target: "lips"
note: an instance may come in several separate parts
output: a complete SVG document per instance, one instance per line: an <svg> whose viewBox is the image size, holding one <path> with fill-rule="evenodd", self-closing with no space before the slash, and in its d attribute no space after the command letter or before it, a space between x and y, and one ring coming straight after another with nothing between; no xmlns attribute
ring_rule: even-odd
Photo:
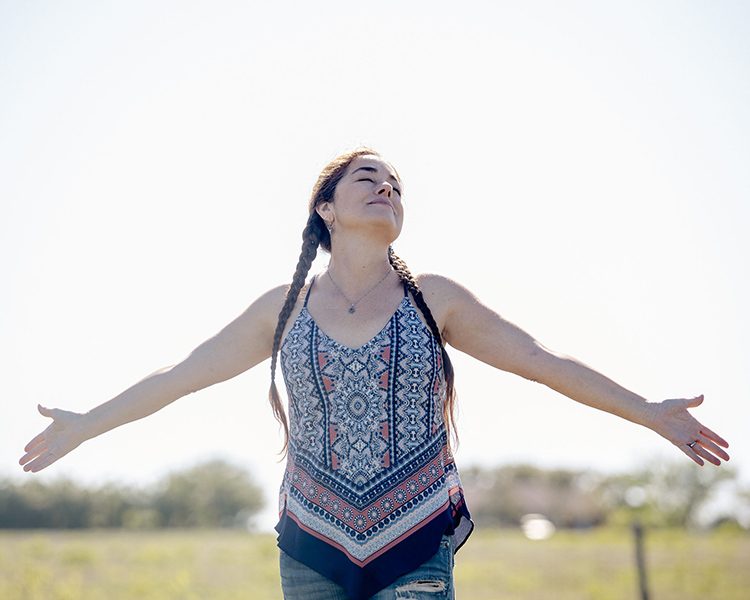
<svg viewBox="0 0 750 600"><path fill-rule="evenodd" d="M385 200L376 200L368 203L369 204L382 204L387 206L393 209L393 207L391 203Z"/></svg>

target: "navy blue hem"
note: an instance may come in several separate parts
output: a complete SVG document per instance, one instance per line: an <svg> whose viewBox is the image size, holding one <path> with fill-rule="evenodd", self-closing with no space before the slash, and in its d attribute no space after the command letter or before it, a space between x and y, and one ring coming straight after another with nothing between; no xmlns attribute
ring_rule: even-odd
<svg viewBox="0 0 750 600"><path fill-rule="evenodd" d="M360 567L353 563L344 552L306 532L284 511L280 520L275 529L279 534L277 541L279 548L296 560L302 563L343 587L352 600L365 600L387 586L400 577L414 570L437 553L443 533L453 533L455 524L451 514L453 509L449 506L445 511L364 567Z"/></svg>

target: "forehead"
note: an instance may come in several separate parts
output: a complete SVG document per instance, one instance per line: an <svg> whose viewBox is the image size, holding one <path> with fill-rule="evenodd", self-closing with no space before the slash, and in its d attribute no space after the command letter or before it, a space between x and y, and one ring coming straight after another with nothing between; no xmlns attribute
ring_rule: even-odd
<svg viewBox="0 0 750 600"><path fill-rule="evenodd" d="M387 162L378 156L370 155L365 155L356 158L351 162L347 170L347 174L350 174L363 167L375 168L378 171L384 172L391 176L394 179L400 182L400 177L394 168Z"/></svg>

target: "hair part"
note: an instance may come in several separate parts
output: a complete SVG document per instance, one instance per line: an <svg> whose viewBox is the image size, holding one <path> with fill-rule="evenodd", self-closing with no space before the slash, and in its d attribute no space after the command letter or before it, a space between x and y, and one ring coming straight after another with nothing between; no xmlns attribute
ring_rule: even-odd
<svg viewBox="0 0 750 600"><path fill-rule="evenodd" d="M324 221L315 208L323 202L333 202L336 188L351 163L358 157L370 155L380 157L379 153L367 147L360 147L337 157L323 168L313 188L309 204L309 216L302 233L302 248L292 280L287 290L284 303L280 311L273 339L271 359L271 382L269 392L269 400L274 416L284 429L284 442L281 452L282 456L287 454L289 439L289 422L275 382L277 359L283 332L301 291L305 284L307 275L317 254L318 246L331 253L331 237ZM446 393L443 407L445 424L449 443L452 435L457 443L454 412L455 400L454 377L453 367L444 346L441 333L416 281L403 260L396 256L389 246L389 261L403 283L407 286L441 349L440 359L442 364L446 382Z"/></svg>

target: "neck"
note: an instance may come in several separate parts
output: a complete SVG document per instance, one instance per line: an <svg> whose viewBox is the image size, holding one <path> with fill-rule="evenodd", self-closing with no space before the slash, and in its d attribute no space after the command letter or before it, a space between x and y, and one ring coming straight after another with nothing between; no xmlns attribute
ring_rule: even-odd
<svg viewBox="0 0 750 600"><path fill-rule="evenodd" d="M347 245L344 240L338 240L332 248L328 269L338 285L346 292L353 296L373 285L385 275L391 268L388 256L388 246L363 244Z"/></svg>

